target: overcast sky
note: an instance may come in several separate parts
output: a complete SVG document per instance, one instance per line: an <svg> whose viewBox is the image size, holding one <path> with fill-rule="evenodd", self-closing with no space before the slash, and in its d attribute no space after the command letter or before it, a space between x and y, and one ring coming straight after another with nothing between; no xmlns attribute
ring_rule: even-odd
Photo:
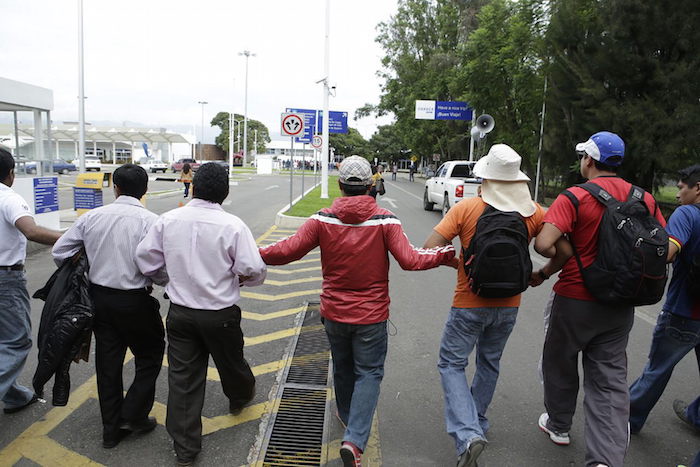
<svg viewBox="0 0 700 467"><path fill-rule="evenodd" d="M208 123L218 111L234 111L242 114L244 106L245 59L237 53L247 49L258 55L249 59L248 98L248 116L266 123L273 139L279 139L279 118L285 107L322 108L322 85L314 83L323 77L325 0L278 0L256 1L224 0L84 0L84 36L86 121L137 122L146 126L195 128L200 139L201 108L197 101L209 101L204 110L206 143L212 143L218 130L208 129ZM53 122L77 121L78 70L78 0L1 0L0 5L0 76L52 89L54 93ZM331 0L331 48L330 83L337 86L337 96L329 101L331 110L353 112L366 102L378 103L380 82L376 76L383 50L375 43L377 23L388 20L396 12L396 0ZM378 125L390 121L368 118L348 123L369 138ZM21 121L30 122L30 114L20 114Z"/></svg>

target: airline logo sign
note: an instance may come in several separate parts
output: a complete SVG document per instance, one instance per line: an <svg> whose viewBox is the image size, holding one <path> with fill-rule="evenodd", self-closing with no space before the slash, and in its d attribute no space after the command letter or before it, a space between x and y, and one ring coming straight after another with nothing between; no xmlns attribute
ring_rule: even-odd
<svg viewBox="0 0 700 467"><path fill-rule="evenodd" d="M427 120L472 120L473 116L473 111L466 102L454 101L443 101L417 100L415 108L415 118Z"/></svg>

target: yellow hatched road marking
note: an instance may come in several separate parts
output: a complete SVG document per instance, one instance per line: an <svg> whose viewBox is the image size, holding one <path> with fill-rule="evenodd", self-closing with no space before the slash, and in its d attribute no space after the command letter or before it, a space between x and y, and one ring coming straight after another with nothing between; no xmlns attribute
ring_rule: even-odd
<svg viewBox="0 0 700 467"><path fill-rule="evenodd" d="M316 277L312 277L306 278L296 279L285 281L266 279L264 285L280 286L286 286L295 284L313 282L322 280L322 277L318 276Z"/></svg>
<svg viewBox="0 0 700 467"><path fill-rule="evenodd" d="M280 294L269 294L246 292L241 292L241 297L265 301L276 301L281 300L308 295L318 295L323 291L320 289L313 289L311 290L305 290L286 293Z"/></svg>
<svg viewBox="0 0 700 467"><path fill-rule="evenodd" d="M300 307L292 308L270 313L258 313L252 312L242 311L242 317L246 319L258 321L263 321L292 315L297 314L305 309L305 306Z"/></svg>
<svg viewBox="0 0 700 467"><path fill-rule="evenodd" d="M261 243L274 232L277 230L277 226L273 225L264 233L255 240L257 244Z"/></svg>
<svg viewBox="0 0 700 467"><path fill-rule="evenodd" d="M251 370L254 375L257 376L264 374L276 372L281 369L284 365L286 361L285 359L276 361L251 367ZM212 381L220 381L220 375L217 369L212 367L208 367L206 376L207 380ZM170 366L168 364L167 355L164 355L162 363L162 366L166 367Z"/></svg>
<svg viewBox="0 0 700 467"><path fill-rule="evenodd" d="M319 271L322 269L321 266L312 266L314 267L309 267L291 270L287 270L275 268L268 268L267 271L268 273L283 274L288 275L302 272Z"/></svg>

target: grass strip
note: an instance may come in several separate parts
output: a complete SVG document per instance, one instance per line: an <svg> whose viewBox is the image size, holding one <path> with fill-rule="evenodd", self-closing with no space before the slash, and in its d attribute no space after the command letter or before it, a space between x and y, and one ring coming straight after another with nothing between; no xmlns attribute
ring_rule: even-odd
<svg viewBox="0 0 700 467"><path fill-rule="evenodd" d="M328 181L328 193L329 197L326 199L320 199L321 191L321 187L320 185L315 188L299 201L289 210L285 214L290 216L303 217L308 217L325 207L330 207L334 199L341 196L337 180L338 176L329 176Z"/></svg>

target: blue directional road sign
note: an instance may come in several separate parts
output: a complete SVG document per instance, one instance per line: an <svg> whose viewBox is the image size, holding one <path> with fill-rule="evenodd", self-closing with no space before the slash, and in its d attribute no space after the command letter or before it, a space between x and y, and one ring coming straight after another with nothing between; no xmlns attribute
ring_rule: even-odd
<svg viewBox="0 0 700 467"><path fill-rule="evenodd" d="M452 101L436 101L435 106L435 120L472 120L473 116L473 111L466 102Z"/></svg>
<svg viewBox="0 0 700 467"><path fill-rule="evenodd" d="M348 121L347 123L348 116L348 112L330 111L329 113L330 117L329 122L329 133L348 133ZM318 113L318 127L319 129L323 128L323 111L319 110Z"/></svg>
<svg viewBox="0 0 700 467"><path fill-rule="evenodd" d="M312 140L316 123L316 110L307 109L303 109L287 108L285 112L292 113L303 115L304 119L304 132L303 136L295 137L295 142L300 143L305 143L310 144Z"/></svg>

